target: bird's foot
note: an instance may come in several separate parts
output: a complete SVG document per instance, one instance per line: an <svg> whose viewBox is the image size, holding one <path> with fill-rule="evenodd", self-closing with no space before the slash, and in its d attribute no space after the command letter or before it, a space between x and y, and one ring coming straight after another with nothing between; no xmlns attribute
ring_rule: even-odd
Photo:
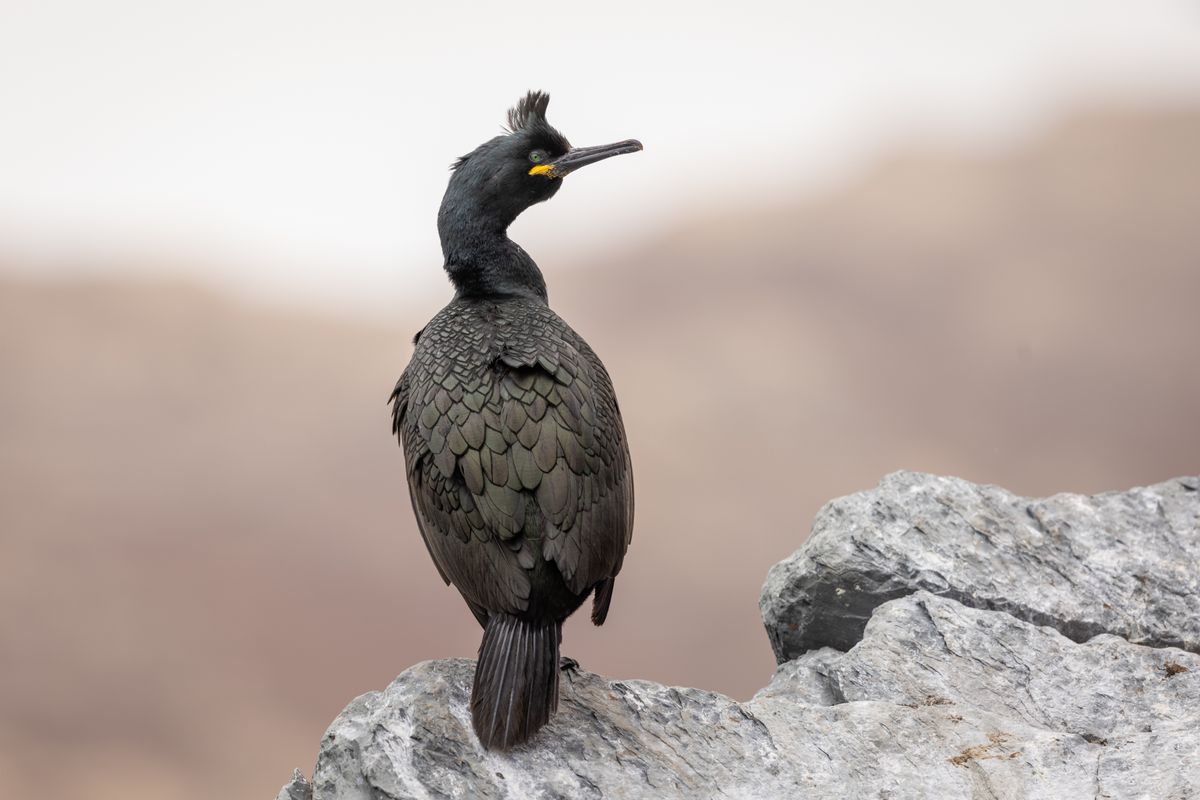
<svg viewBox="0 0 1200 800"><path fill-rule="evenodd" d="M580 667L579 662L572 658L564 656L560 656L559 665L560 671L569 672L577 672Z"/></svg>

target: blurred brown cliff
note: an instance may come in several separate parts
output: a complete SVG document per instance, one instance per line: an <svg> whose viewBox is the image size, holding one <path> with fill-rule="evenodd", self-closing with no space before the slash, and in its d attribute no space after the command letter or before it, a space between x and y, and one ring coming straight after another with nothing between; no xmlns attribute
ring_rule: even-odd
<svg viewBox="0 0 1200 800"><path fill-rule="evenodd" d="M1196 472L1200 455L1200 109L1102 111L1078 116L1024 146L991 156L927 152L892 158L834 193L718 212L566 270L545 263L553 306L592 342L612 371L629 431L637 480L639 522L608 625L594 631L582 619L567 626L563 650L596 672L711 688L742 697L765 683L773 662L755 603L766 570L800 543L819 504L903 467L998 483L1029 495L1120 488ZM43 284L0 282L0 775L11 797L157 798L268 797L294 766L311 764L322 730L353 694L376 688L417 660L474 653L478 629L453 591L441 585L415 530L384 401L408 357L410 336L439 305L392 327L261 308L192 286L124 283Z"/></svg>

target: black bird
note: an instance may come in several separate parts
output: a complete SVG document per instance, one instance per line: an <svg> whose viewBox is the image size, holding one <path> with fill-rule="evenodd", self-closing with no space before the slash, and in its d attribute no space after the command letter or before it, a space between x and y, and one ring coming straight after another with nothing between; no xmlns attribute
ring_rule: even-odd
<svg viewBox="0 0 1200 800"><path fill-rule="evenodd" d="M558 708L561 624L593 593L592 622L603 624L632 533L634 504L631 466L624 430L609 374L589 345L549 308L544 277L532 258L506 235L507 227L528 207L554 196L566 175L583 166L643 148L637 140L576 149L545 119L549 95L530 91L508 114L508 130L457 160L437 218L445 266L456 291L453 299L414 337L415 351L392 395L393 430L403 446L412 505L427 548L443 579L457 588L484 630L471 697L473 726L484 748L506 750L531 738Z"/></svg>

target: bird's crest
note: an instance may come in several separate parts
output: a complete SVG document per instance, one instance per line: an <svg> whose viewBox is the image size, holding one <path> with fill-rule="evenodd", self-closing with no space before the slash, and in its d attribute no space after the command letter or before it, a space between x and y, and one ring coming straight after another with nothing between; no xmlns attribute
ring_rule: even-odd
<svg viewBox="0 0 1200 800"><path fill-rule="evenodd" d="M546 120L546 113L550 97L546 92L531 90L512 108L507 113L507 130L511 133L549 125Z"/></svg>
<svg viewBox="0 0 1200 800"><path fill-rule="evenodd" d="M531 90L512 107L508 110L504 128L508 134L524 133L533 135L547 150L564 152L570 148L570 144L563 135L550 125L546 118L546 113L550 98L548 93ZM461 157L451 164L451 170L456 170L464 165L477 153L478 149ZM492 143L486 143L480 147L487 147Z"/></svg>

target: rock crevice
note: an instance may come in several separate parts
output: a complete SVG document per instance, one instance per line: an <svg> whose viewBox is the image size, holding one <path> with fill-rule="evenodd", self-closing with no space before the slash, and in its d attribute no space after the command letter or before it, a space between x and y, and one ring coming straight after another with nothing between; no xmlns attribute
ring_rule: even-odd
<svg viewBox="0 0 1200 800"><path fill-rule="evenodd" d="M822 509L805 546L770 570L759 602L772 646L780 663L823 645L847 650L856 643L876 606L923 589L977 608L1001 611L1037 625L1049 625L1076 642L1104 633L1116 634L1134 643L1200 652L1200 544L1195 533L1200 522L1199 478L1185 477L1144 488L1093 496L1063 494L1040 500L1023 499L998 487L977 485L958 479L902 472L887 476L876 489L835 500Z"/></svg>
<svg viewBox="0 0 1200 800"><path fill-rule="evenodd" d="M770 571L761 599L762 616L779 664L770 684L744 704L712 692L635 681L611 681L583 671L566 674L559 714L534 743L506 755L482 751L470 730L468 706L473 661L455 660L421 663L400 675L387 689L358 698L334 721L324 738L311 784L297 772L278 800L358 800L459 797L502 798L706 797L793 798L840 796L891 798L1200 798L1200 480L1184 478L1121 493L1026 500L994 487L916 473L895 473L873 490L833 501L821 511L806 545Z"/></svg>

